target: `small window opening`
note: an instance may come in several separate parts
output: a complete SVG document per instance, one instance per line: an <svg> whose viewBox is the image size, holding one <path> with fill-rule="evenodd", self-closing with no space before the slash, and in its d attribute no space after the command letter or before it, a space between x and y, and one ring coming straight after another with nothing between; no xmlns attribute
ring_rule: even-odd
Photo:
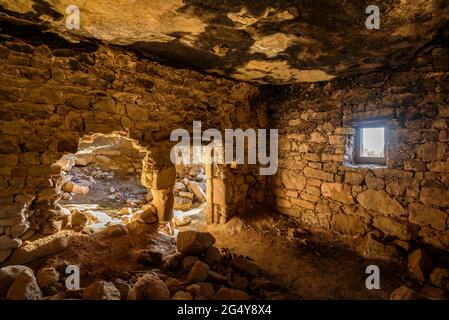
<svg viewBox="0 0 449 320"><path fill-rule="evenodd" d="M355 146L355 155L354 159L356 163L361 164L367 164L386 165L386 154L385 149L386 133L385 126L381 124L373 124L371 125L362 125L356 129Z"/></svg>

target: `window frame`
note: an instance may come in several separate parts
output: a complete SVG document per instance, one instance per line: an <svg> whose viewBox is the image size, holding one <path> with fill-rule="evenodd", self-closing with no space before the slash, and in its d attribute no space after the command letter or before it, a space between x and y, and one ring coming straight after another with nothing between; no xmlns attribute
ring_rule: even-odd
<svg viewBox="0 0 449 320"><path fill-rule="evenodd" d="M366 122L358 123L355 127L356 133L355 131L354 148L354 160L355 164L368 164L383 166L387 165L387 137L388 129L387 125L385 121L370 121ZM363 139L362 130L366 128L384 128L384 157L362 157L361 152L363 145Z"/></svg>

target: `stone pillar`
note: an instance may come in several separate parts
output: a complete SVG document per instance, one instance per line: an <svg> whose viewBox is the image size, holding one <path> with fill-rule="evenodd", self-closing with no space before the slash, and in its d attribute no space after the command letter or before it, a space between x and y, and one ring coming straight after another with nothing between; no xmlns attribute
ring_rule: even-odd
<svg viewBox="0 0 449 320"><path fill-rule="evenodd" d="M170 150L167 145L162 145L164 146L153 147L147 154L143 162L143 167L141 180L143 185L147 187L153 193L153 202L158 214L159 223L165 224L171 221L173 217L173 213L174 199L173 190L176 178L176 172L174 164L171 163L170 158Z"/></svg>

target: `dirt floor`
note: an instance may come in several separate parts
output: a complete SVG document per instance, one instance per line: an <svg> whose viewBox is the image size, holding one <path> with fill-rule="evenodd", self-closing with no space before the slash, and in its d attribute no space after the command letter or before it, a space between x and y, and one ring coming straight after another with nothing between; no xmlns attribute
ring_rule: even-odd
<svg viewBox="0 0 449 320"><path fill-rule="evenodd" d="M286 232L288 222L284 217L265 212L258 215L254 215L249 219L232 218L226 226L212 225L203 228L216 236L218 247L225 247L237 253L251 258L266 272L276 279L292 293L305 299L389 299L390 293L407 281L401 277L405 274L400 266L387 265L381 262L363 259L351 251L345 249L345 242L335 243L335 237L322 233L304 233L293 239L288 239ZM367 290L365 284L367 274L365 274L366 266L374 264L380 267L381 275L381 290Z"/></svg>
<svg viewBox="0 0 449 320"><path fill-rule="evenodd" d="M365 260L350 251L343 249L345 243L330 245L326 234L303 233L295 239L288 239L285 234L289 223L285 218L269 214L253 215L251 219L244 220L235 217L225 225L200 225L201 215L198 211L192 217L192 224L178 229L197 229L210 232L215 236L217 247L251 258L261 269L295 297L301 299L388 299L391 292L408 280L402 277L406 273L397 266L386 265L380 262ZM50 264L64 266L70 264L79 265L81 272L81 285L86 286L98 279L113 281L119 279L127 280L143 271L155 270L138 263L137 258L143 250L157 248L165 254L175 251L175 238L158 233L155 226L149 226L145 234L110 238L104 230L88 235L79 234L73 231L64 231L47 239L59 236L70 236L69 248L61 254L33 262L31 268L36 269ZM365 267L371 264L379 265L381 272L381 290L367 290L365 286Z"/></svg>

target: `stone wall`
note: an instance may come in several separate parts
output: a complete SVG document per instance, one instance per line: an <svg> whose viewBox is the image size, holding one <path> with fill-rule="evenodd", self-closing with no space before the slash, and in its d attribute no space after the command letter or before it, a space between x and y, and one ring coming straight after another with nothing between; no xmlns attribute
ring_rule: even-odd
<svg viewBox="0 0 449 320"><path fill-rule="evenodd" d="M163 189L172 188L174 181L162 181L171 177L173 166L169 161L169 152L172 144L168 141L171 131L179 127L192 131L192 121L201 121L203 130L209 128L226 129L264 126L265 112L262 108L254 106L252 102L259 90L250 85L202 74L195 71L165 67L157 63L140 59L133 54L122 50L102 47L79 48L60 41L48 43L44 40L11 38L7 35L0 35L0 161L0 242L1 262L15 247L19 247L28 229L35 229L53 219L58 219L58 210L53 210L57 195L49 178L59 175L60 167L52 166L63 154L76 152L80 138L88 134L120 132L131 138L148 151L143 164L142 182L150 188ZM243 173L236 169L235 179Z"/></svg>
<svg viewBox="0 0 449 320"><path fill-rule="evenodd" d="M278 173L270 183L276 207L279 212L296 218L305 225L329 229L345 235L360 236L370 233L403 245L405 241L416 241L449 251L449 159L449 51L443 48L435 48L417 59L414 65L391 73L378 72L326 83L297 85L275 90L270 106L273 121L272 126L279 129L280 160ZM384 119L387 126L387 166L354 165L353 160L354 122L372 119Z"/></svg>

